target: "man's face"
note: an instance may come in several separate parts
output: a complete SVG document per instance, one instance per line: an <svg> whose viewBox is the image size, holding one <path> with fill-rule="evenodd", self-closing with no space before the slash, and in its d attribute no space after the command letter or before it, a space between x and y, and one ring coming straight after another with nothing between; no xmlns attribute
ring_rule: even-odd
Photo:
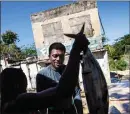
<svg viewBox="0 0 130 114"><path fill-rule="evenodd" d="M56 69L60 67L62 65L63 65L65 54L65 52L61 50L56 49L52 49L51 53L50 54L49 58L53 67Z"/></svg>

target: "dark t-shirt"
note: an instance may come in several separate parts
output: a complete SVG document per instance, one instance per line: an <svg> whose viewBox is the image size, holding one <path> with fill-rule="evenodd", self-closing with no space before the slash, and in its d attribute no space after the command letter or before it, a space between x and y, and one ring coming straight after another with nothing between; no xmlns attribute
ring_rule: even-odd
<svg viewBox="0 0 130 114"><path fill-rule="evenodd" d="M51 65L48 66L40 71L39 72L37 75L36 80L37 92L47 89L51 87L55 87L58 83L60 79L61 75L64 70L66 66L64 65L57 71L53 69ZM65 110L70 108L73 104L72 96L71 98L67 98L63 100L61 100L63 101L59 103L59 102L55 105L57 106L52 108L51 106L51 109L60 110ZM76 88L75 90L77 94L75 94L75 98L80 98L80 89L78 89Z"/></svg>

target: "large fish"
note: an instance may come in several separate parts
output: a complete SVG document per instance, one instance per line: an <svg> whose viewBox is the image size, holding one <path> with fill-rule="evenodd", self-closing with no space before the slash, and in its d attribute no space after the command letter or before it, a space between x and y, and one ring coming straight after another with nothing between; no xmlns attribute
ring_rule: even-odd
<svg viewBox="0 0 130 114"><path fill-rule="evenodd" d="M82 58L82 75L84 88L87 102L90 114L108 114L109 100L107 84L103 73L99 64L91 52L87 45L84 49L84 50ZM84 33L83 35L84 29L85 24L83 24L83 26L78 34L64 34L67 36L73 38L81 37L86 37Z"/></svg>

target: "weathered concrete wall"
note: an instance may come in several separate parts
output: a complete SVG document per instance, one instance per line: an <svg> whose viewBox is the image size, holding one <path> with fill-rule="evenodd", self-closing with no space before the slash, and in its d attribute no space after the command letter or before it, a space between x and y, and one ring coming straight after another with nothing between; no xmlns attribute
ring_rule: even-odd
<svg viewBox="0 0 130 114"><path fill-rule="evenodd" d="M28 65L24 63L23 64L22 62L21 67L26 76L27 80L27 88L28 90L33 89L37 88L36 87L36 76L39 70L40 71L41 70L41 66L36 63L33 63ZM2 68L2 70L5 70L3 69L11 67L16 68L20 68L20 66L12 66L9 64L8 63L6 67L3 61L2 64L1 62ZM0 60L2 61L4 60Z"/></svg>
<svg viewBox="0 0 130 114"><path fill-rule="evenodd" d="M45 11L39 12L31 15L32 31L33 29L34 39L35 43L39 59L43 59L48 58L48 47L54 42L60 42L62 43L66 46L68 54L70 52L71 46L74 40L68 37L64 36L64 33L75 33L75 34L79 32L84 22L85 22L85 28L84 33L87 37L90 41L91 40L89 48L92 50L100 49L103 48L102 45L102 40L100 35L101 35L100 23L98 14L98 10L96 6L96 1L89 1L76 2L72 4L67 5L52 9ZM99 56L101 54L102 57L99 60L97 57L97 59L101 65L100 65L103 69L104 73L106 77L109 82L110 74L108 68L108 62L107 54L102 52L99 52ZM67 63L68 59L68 57L66 57L65 61L65 65ZM94 55L97 56L97 54Z"/></svg>
<svg viewBox="0 0 130 114"><path fill-rule="evenodd" d="M44 11L39 12L31 15L31 21L34 23L41 22L45 22L43 21L47 20L58 17L65 16L66 16L80 12L91 9L96 8L96 1L92 0L94 1L87 0L89 1L85 0L87 1L75 2L76 3L66 5L52 9Z"/></svg>
<svg viewBox="0 0 130 114"><path fill-rule="evenodd" d="M92 1L84 1L82 2L77 2L73 4L67 5L53 9L41 12L31 15L32 29L33 29L34 39L39 58L42 58L47 57L48 53L48 49L47 47L51 44L56 41L61 42L66 45L70 44L72 43L72 39L69 38L63 35L65 34L62 33L78 33L82 26L85 21L85 29L84 33L85 33L87 37L95 37L100 35L100 24L98 16L98 10L96 7L96 2Z"/></svg>
<svg viewBox="0 0 130 114"><path fill-rule="evenodd" d="M109 63L108 58L108 54L106 50L101 50L103 51L99 51L93 52L94 57L95 57L99 64L103 72L106 79L108 85L110 85L111 84L110 75Z"/></svg>

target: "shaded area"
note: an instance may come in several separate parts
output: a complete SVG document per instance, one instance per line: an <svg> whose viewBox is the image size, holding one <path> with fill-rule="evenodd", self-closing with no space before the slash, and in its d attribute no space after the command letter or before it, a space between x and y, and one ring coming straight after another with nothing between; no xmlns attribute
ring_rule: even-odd
<svg viewBox="0 0 130 114"><path fill-rule="evenodd" d="M123 109L127 112L130 112L130 102L126 103L123 103L122 105Z"/></svg>
<svg viewBox="0 0 130 114"><path fill-rule="evenodd" d="M129 88L130 84L129 80L122 80L122 81L117 83L113 83L108 87L109 89L109 95L111 107L109 109L109 114L126 114L130 112L130 101L129 103L130 97L130 93Z"/></svg>
<svg viewBox="0 0 130 114"><path fill-rule="evenodd" d="M130 81L128 80L121 80L121 82L114 83L110 83L112 84L107 88L109 89L122 88L129 88L130 86Z"/></svg>
<svg viewBox="0 0 130 114"><path fill-rule="evenodd" d="M113 93L108 96L116 99L125 99L129 100L130 98L130 93L125 94Z"/></svg>
<svg viewBox="0 0 130 114"><path fill-rule="evenodd" d="M109 109L109 114L121 114L119 110L114 106L111 106Z"/></svg>

